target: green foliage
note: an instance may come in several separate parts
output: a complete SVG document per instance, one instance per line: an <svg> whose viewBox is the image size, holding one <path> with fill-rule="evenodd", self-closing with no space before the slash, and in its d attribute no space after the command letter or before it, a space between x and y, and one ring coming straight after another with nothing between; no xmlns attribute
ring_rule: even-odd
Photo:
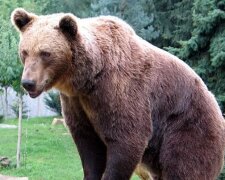
<svg viewBox="0 0 225 180"><path fill-rule="evenodd" d="M3 123L4 121L4 116L2 115L0 115L0 123Z"/></svg>
<svg viewBox="0 0 225 180"><path fill-rule="evenodd" d="M191 36L191 32L193 25L192 26L193 21L191 17L192 15L192 9L194 1L195 0L172 0L168 1L164 0L157 1L159 0L153 0L154 5L151 11L154 13L155 17L155 21L154 26L158 29L160 33L159 37L155 39L152 43L161 48L171 46L175 47L179 46L179 41L184 40L188 40Z"/></svg>
<svg viewBox="0 0 225 180"><path fill-rule="evenodd" d="M79 17L85 17L89 16L89 12L90 0L81 0L83 1L77 0L68 0L64 1L58 0L47 0L49 1L43 0L34 0L36 4L40 7L41 7L41 13L47 14L50 13L70 12L73 13Z"/></svg>
<svg viewBox="0 0 225 180"><path fill-rule="evenodd" d="M12 87L15 91L19 93L23 93L23 92L20 86L20 79L22 72L22 66L19 60L18 53L18 33L16 33L10 22L10 15L13 9L17 7L21 7L28 8L28 6L30 10L34 10L35 8L35 4L33 4L33 1L27 0L13 0L5 1L7 0L4 0L0 1L0 9L1 13L0 18L0 25L1 23L0 30L0 72L2 72L2 75L0 77L0 86L3 87Z"/></svg>
<svg viewBox="0 0 225 180"><path fill-rule="evenodd" d="M114 15L123 19L131 25L132 25L134 29L135 29L137 34L148 41L151 41L159 36L159 31L156 30L153 25L154 19L154 14L152 13L148 14L150 10L145 8L147 2L150 3L153 1L139 0L141 1L131 0L122 0L124 1L116 0L113 1L109 0L101 0L99 1L94 1L91 5L92 11L92 15L96 16L97 15Z"/></svg>
<svg viewBox="0 0 225 180"><path fill-rule="evenodd" d="M0 72L4 72L0 77L0 85L3 87L7 86L8 87L14 87L18 90L18 81L20 78L22 70L22 67L19 61L17 52L18 42L17 38L14 33L15 32L8 30L11 28L9 24L9 22L7 22L1 18L0 19L0 24L3 26L0 26L0 31L2 32L0 35L0 50L1 48L0 55Z"/></svg>
<svg viewBox="0 0 225 180"><path fill-rule="evenodd" d="M15 101L14 102L11 106L11 108L13 112L17 119L18 117L19 119L19 99L18 99ZM22 105L23 103L22 107L23 105L22 110L22 118L27 118L28 116L29 109L28 111L27 106L24 102L23 100Z"/></svg>
<svg viewBox="0 0 225 180"><path fill-rule="evenodd" d="M22 7L27 8L31 10L35 10L35 5L32 0L0 0L0 33L0 70L1 74L0 79L0 89L4 89L7 90L9 86L10 87L14 89L17 93L17 95L19 94L23 94L24 92L20 85L20 81L22 72L22 66L19 59L18 54L18 33L16 33L15 28L13 28L11 23L10 20L11 11L17 7ZM4 110L5 118L7 118L8 107L8 103L7 98L5 100L5 106ZM7 96L7 91L4 92L6 92L5 97L8 97Z"/></svg>
<svg viewBox="0 0 225 180"><path fill-rule="evenodd" d="M61 108L60 97L58 92L51 91L44 97L44 101L48 109L49 109L59 115L63 115L61 113Z"/></svg>
<svg viewBox="0 0 225 180"><path fill-rule="evenodd" d="M225 178L225 166L224 166L222 171L220 175L217 179L218 180L224 180Z"/></svg>
<svg viewBox="0 0 225 180"><path fill-rule="evenodd" d="M220 0L215 1L207 0L195 0L193 8L193 13L192 17L193 21L193 25L192 36L189 40L181 42L179 48L170 47L168 50L183 59L196 70L196 71L203 79L206 83L210 90L215 94L220 105L223 111L225 111L225 74L224 70L225 66L225 38L224 40L225 32L225 20L224 1Z"/></svg>

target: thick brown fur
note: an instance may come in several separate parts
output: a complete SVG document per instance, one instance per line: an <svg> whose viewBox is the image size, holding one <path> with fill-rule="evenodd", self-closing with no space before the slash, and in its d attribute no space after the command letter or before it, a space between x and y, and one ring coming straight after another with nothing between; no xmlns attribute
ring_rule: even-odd
<svg viewBox="0 0 225 180"><path fill-rule="evenodd" d="M138 163L142 162L157 179L170 180L214 180L218 176L223 165L224 149L224 121L218 105L214 97L209 91L201 79L191 68L178 58L150 44L136 35L132 28L123 21L115 17L106 16L84 19L80 19L70 14L56 14L45 16L38 16L27 12L21 9L16 9L12 15L12 21L17 28L21 32L20 53L24 68L22 79L28 79L35 83L35 89L28 91L32 97L36 97L43 91L53 88L58 89L61 93L61 99L64 116L80 154L84 170L84 180L128 180Z"/></svg>

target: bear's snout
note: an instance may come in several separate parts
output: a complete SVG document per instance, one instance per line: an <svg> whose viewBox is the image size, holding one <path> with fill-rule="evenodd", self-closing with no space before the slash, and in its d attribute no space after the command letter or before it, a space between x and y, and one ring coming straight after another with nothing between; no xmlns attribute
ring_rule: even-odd
<svg viewBox="0 0 225 180"><path fill-rule="evenodd" d="M30 80L27 80L25 79L21 81L21 83L25 90L29 92L31 91L35 91L36 83L34 81Z"/></svg>
<svg viewBox="0 0 225 180"><path fill-rule="evenodd" d="M43 87L41 86L37 86L39 85L35 82L37 81L26 79L22 79L21 83L25 90L29 93L30 97L35 98L41 94L43 90Z"/></svg>

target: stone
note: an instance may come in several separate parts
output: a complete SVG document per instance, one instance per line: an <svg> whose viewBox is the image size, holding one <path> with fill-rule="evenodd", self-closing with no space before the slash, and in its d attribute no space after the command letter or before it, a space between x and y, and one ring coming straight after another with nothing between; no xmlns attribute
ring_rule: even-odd
<svg viewBox="0 0 225 180"><path fill-rule="evenodd" d="M63 124L67 129L67 126L64 119L62 118L54 118L52 122L52 124L53 126Z"/></svg>
<svg viewBox="0 0 225 180"><path fill-rule="evenodd" d="M28 180L28 177L14 177L2 175L0 173L0 180Z"/></svg>

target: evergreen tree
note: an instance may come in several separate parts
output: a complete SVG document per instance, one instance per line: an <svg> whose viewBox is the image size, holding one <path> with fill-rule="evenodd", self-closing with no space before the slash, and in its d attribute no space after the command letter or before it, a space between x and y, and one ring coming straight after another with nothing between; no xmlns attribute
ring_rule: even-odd
<svg viewBox="0 0 225 180"><path fill-rule="evenodd" d="M98 0L100 1L96 1L92 2L91 6L92 12L90 13L94 16L101 15L113 15L121 18L127 22L129 24L135 29L136 33L146 40L151 41L159 36L159 31L156 30L153 25L154 21L154 14L148 12L148 9L146 9L146 4L150 5L154 3L150 3L150 0L142 0L138 1L134 0L113 0L115 1L109 0Z"/></svg>
<svg viewBox="0 0 225 180"><path fill-rule="evenodd" d="M159 29L160 35L157 39L155 39L152 43L161 48L171 46L175 47L179 46L179 41L183 40L187 40L191 37L192 23L192 9L194 1L195 0L172 0L168 1L164 0L159 1L157 0L153 0L153 4L154 4L153 8L151 9L152 13L154 13L156 19L154 24L157 29Z"/></svg>
<svg viewBox="0 0 225 180"><path fill-rule="evenodd" d="M83 1L77 0L69 0L65 1L57 0L47 0L49 1L43 0L35 0L35 2L41 7L41 13L45 14L58 13L62 12L67 13L69 12L74 14L79 17L87 17L91 14L89 14L90 0L81 0Z"/></svg>
<svg viewBox="0 0 225 180"><path fill-rule="evenodd" d="M49 92L48 92L46 96L44 98L44 102L47 108L52 111L56 113L56 114L61 116L62 114L60 99L60 97L59 92L51 91Z"/></svg>
<svg viewBox="0 0 225 180"><path fill-rule="evenodd" d="M225 38L224 40L225 32L225 4L224 0L210 1L212 0L195 0L193 11L193 26L192 37L187 41L183 41L180 48L168 48L170 51L186 61L190 65L191 65L202 78L209 88L215 94L220 105L223 111L225 111L225 74L224 70L225 66Z"/></svg>

